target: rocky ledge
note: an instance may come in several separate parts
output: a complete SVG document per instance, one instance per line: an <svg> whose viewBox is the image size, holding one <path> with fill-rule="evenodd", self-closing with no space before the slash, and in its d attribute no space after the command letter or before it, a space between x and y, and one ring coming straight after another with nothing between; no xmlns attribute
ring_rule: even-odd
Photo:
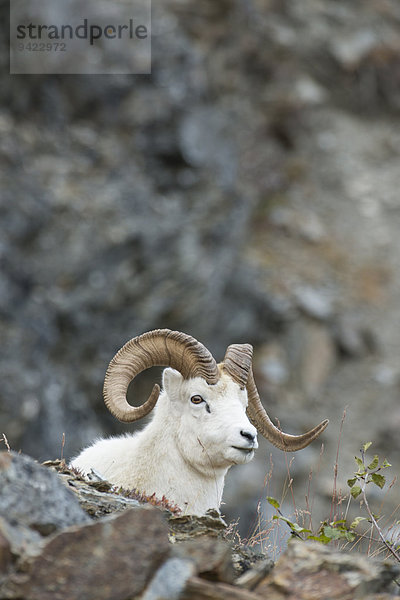
<svg viewBox="0 0 400 600"><path fill-rule="evenodd" d="M353 599L384 600L395 597L396 589L395 579L400 575L400 565L369 559L360 555L334 551L315 543L292 541L275 565L267 556L245 547L234 545L227 534L227 527L220 515L212 511L200 518L179 514L175 508L151 498L149 503L142 497L116 491L107 482L97 481L86 482L59 460L40 465L28 456L5 452L0 452L0 599L29 600L159 600L163 599L246 600L266 599L271 600Z"/></svg>

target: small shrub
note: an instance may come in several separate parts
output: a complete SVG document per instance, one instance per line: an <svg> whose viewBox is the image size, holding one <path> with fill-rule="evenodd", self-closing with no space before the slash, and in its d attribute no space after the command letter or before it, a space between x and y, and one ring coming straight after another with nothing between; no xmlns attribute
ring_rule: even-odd
<svg viewBox="0 0 400 600"><path fill-rule="evenodd" d="M348 479L347 483L350 489L349 501L359 499L360 505L366 512L367 517L357 516L348 525L347 518L322 521L316 533L284 516L279 502L271 496L267 496L267 502L278 512L272 519L286 523L292 536L306 540L313 540L325 544L336 542L354 543L366 537L365 532L359 532L357 529L362 522L367 522L376 531L383 546L393 558L400 562L400 536L395 539L387 539L379 522L380 517L372 512L367 495L367 486L372 483L380 489L384 488L386 484L386 478L382 472L392 465L385 458L382 462L376 453L372 460L367 460L367 452L372 443L368 442L363 445L360 451L360 456L355 457L357 468L352 477ZM396 526L400 525L399 520L388 529L393 531ZM349 512L347 504L346 515ZM396 538L395 534L391 537ZM336 466L335 477L337 471Z"/></svg>

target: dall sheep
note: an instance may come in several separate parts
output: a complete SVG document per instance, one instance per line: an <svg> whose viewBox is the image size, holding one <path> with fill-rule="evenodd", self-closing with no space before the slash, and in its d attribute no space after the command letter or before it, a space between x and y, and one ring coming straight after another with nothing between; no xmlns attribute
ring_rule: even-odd
<svg viewBox="0 0 400 600"><path fill-rule="evenodd" d="M252 346L248 344L229 345L222 363L217 364L210 352L199 342L192 337L180 332L163 329L145 333L128 341L112 359L106 373L103 392L106 406L119 421L132 422L142 418L154 410L152 419L143 430L135 434L99 440L72 460L71 465L87 475L93 469L114 485L127 489L134 489L146 495L165 498L186 513L201 515L211 508L219 509L226 474L231 465L248 463L253 457L257 444L257 431L279 448L286 451L295 451L303 448L319 436L328 424L327 419L305 434L297 436L284 433L272 423L261 403L254 380L252 369ZM138 407L131 406L126 399L127 388L137 374L153 366L167 366L162 375L162 389L156 384L146 402Z"/></svg>

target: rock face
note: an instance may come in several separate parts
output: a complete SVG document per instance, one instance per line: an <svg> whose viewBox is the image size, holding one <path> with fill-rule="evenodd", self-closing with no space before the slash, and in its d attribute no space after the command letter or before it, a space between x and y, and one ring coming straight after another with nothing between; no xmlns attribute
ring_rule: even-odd
<svg viewBox="0 0 400 600"><path fill-rule="evenodd" d="M383 599L391 597L390 590L394 592L393 581L398 569L393 565L375 561L368 561L364 557L345 553L334 552L318 544L293 541L289 544L288 549L278 562L269 576L257 586L256 591L260 596L272 600L312 600L318 597L322 598L350 600L354 598L363 598L368 599L379 598Z"/></svg>
<svg viewBox="0 0 400 600"><path fill-rule="evenodd" d="M256 358L274 346L279 363L257 364L256 379L272 420L278 417L284 430L299 434L327 416L332 424L324 434L327 473L335 459L340 421L344 407L349 405L341 449L343 464L351 462L360 445L368 440L395 465L400 463L398 390L400 342L399 318L400 268L399 155L399 0L364 0L284 2L277 0L202 0L166 0L153 7L152 75L103 77L9 76L7 30L0 31L0 224L0 271L0 423L12 446L42 460L62 454L62 433L66 434L65 456L71 456L100 434L127 431L107 415L100 395L105 369L114 352L130 337L159 326L183 330L203 341L220 360L228 343L253 342ZM269 446L258 452L258 469L227 477L226 510L250 524L263 488ZM294 462L293 475L307 477L310 465L317 463L321 445L315 444ZM279 495L286 473L284 459L275 453L275 478ZM137 384L131 401L147 396L149 379ZM326 502L327 486L323 481L315 490L319 503ZM0 0L0 18L7 24L9 2ZM345 466L341 484L344 489L349 468Z"/></svg>
<svg viewBox="0 0 400 600"><path fill-rule="evenodd" d="M89 521L87 515L79 506L72 492L60 484L59 477L47 469L43 469L30 457L14 453L0 452L0 516L11 523L15 522L24 527L30 528L44 536L48 535L69 526L82 524Z"/></svg>
<svg viewBox="0 0 400 600"><path fill-rule="evenodd" d="M30 457L2 452L0 456L0 598L25 598L30 600L49 599L77 599L90 598L123 600L142 591L156 569L169 551L168 528L160 510L126 501L125 507L136 506L136 510L126 510L120 514L121 507L113 505L113 494L108 503L118 512L94 523L81 507L75 494L65 485L57 474L49 469L39 465ZM100 498L98 514L103 514Z"/></svg>
<svg viewBox="0 0 400 600"><path fill-rule="evenodd" d="M224 600L244 600L296 598L307 600L326 597L350 600L361 598L385 600L390 597L394 579L400 572L400 566L369 560L359 555L333 552L317 544L292 543L275 566L267 556L255 553L242 545L235 545L227 539L226 528L218 515L211 513L202 518L173 516L168 512L147 504L128 504L123 508L105 482L88 505L85 485L79 476L74 477L81 485L68 490L74 479L71 471L57 464L63 478L28 457L1 453L0 458L2 483L0 489L0 598L7 600L128 600L135 598L154 600L190 598ZM5 504L14 497L16 505L4 511ZM37 522L47 524L45 531L37 532ZM52 513L56 501L59 506L59 516ZM79 507L78 500L88 511L92 519ZM22 492L18 498L14 496L17 485ZM109 513L105 515L104 508L108 503ZM50 522L54 524L51 534L48 526ZM99 510L92 510L97 501Z"/></svg>
<svg viewBox="0 0 400 600"><path fill-rule="evenodd" d="M60 480L56 474L39 466L34 460L28 457L2 451L0 455L0 540L3 540L3 559L7 564L8 548L12 554L18 555L22 552L34 554L37 546L44 537L69 526L84 524L90 521L87 515L80 507L73 493L64 486L60 486Z"/></svg>
<svg viewBox="0 0 400 600"><path fill-rule="evenodd" d="M24 583L17 583L15 589L18 597L22 595L30 600L61 600L67 598L74 600L97 598L101 600L126 600L130 595L134 597L142 591L154 571L165 557L168 551L167 527L160 512L143 509L129 510L120 515L109 517L103 521L65 531L54 537L45 544L40 554L29 566L29 575L23 577Z"/></svg>

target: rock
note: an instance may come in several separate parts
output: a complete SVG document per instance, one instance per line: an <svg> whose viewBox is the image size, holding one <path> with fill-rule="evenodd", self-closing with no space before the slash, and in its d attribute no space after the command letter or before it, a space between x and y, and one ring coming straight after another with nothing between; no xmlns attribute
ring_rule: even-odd
<svg viewBox="0 0 400 600"><path fill-rule="evenodd" d="M235 575L232 557L232 550L228 542L214 537L205 536L199 538L187 540L175 545L173 549L173 556L190 560L195 565L196 573L201 575L205 579L232 583Z"/></svg>
<svg viewBox="0 0 400 600"><path fill-rule="evenodd" d="M207 535L213 537L217 537L225 531L227 526L225 522L218 511L214 509L209 509L204 516L187 515L175 516L169 517L170 537L171 542L179 542L196 537Z"/></svg>
<svg viewBox="0 0 400 600"><path fill-rule="evenodd" d="M6 571L12 560L11 546L9 541L1 532L1 524L0 526L0 574Z"/></svg>
<svg viewBox="0 0 400 600"><path fill-rule="evenodd" d="M204 580L198 577L193 577L188 580L185 591L180 595L180 600L193 600L194 598L197 600L260 600L260 596L247 590L221 583L212 583Z"/></svg>
<svg viewBox="0 0 400 600"><path fill-rule="evenodd" d="M344 355L353 358L360 358L372 352L376 349L376 340L372 331L365 325L361 321L357 315L349 314L344 313L338 316L334 324L333 333L336 343L340 352Z"/></svg>
<svg viewBox="0 0 400 600"><path fill-rule="evenodd" d="M158 570L142 597L141 600L178 600L185 589L189 577L193 575L195 567L192 561L179 558L170 558Z"/></svg>
<svg viewBox="0 0 400 600"><path fill-rule="evenodd" d="M334 551L320 544L300 541L291 541L286 551L277 562L274 569L256 588L256 594L269 600L313 600L317 597L322 598L349 600L368 597L368 595L389 593L394 587L393 579L400 573L400 567L392 563L369 559L359 554Z"/></svg>
<svg viewBox="0 0 400 600"><path fill-rule="evenodd" d="M316 214L311 212L300 212L286 208L280 207L272 209L269 217L269 221L273 226L278 227L294 237L300 237L309 242L315 244L320 243L326 239L326 232L323 224Z"/></svg>
<svg viewBox="0 0 400 600"><path fill-rule="evenodd" d="M61 461L49 461L46 468L26 457L3 452L0 456L0 478L15 471L20 473L20 490L29 485L53 492L46 479L55 480L69 496L68 501L76 504L76 500L66 487L74 483L85 485L95 492L90 501L91 506L100 503L100 509L93 511L97 520L87 523L87 516L79 524L62 529L68 522L65 517L55 524L54 533L49 534L48 527L38 527L46 537L37 531L37 523L42 521L36 517L31 522L17 505L7 521L4 515L0 518L0 597L9 600L124 600L136 598L143 600L185 600L191 598L202 600L255 600L263 598L270 600L313 600L317 597L346 600L365 598L369 600L385 600L390 598L393 580L400 575L400 565L368 559L360 555L334 551L320 544L292 541L275 566L267 556L239 544L234 547L223 536L227 527L217 511L209 511L204 517L184 516L166 518L166 513L150 505L128 508L117 502L112 487L104 481L85 482ZM49 509L52 516L52 503L38 494L32 501ZM107 495L115 515L104 517L104 509ZM42 512L35 505L36 516ZM49 469L58 469L58 476ZM77 488L77 498L83 492ZM22 538L15 541L18 533Z"/></svg>
<svg viewBox="0 0 400 600"><path fill-rule="evenodd" d="M38 542L42 536L47 536L68 526L88 523L90 519L80 507L73 493L64 486L56 474L41 466L28 456L20 455L13 452L0 452L0 527L9 537L14 553L21 551L28 539L33 543Z"/></svg>
<svg viewBox="0 0 400 600"><path fill-rule="evenodd" d="M240 545L236 545L233 554L233 564L237 577L234 584L246 587L251 588L251 581L256 577L259 582L259 577L255 575L261 573L266 574L273 568L274 564L273 560L268 557L267 558L265 553L257 551L254 547ZM249 578L242 579L247 573Z"/></svg>
<svg viewBox="0 0 400 600"><path fill-rule="evenodd" d="M14 562L18 561L22 555L24 558L35 556L39 553L43 539L43 538L38 532L18 523L18 522L14 520L10 522L0 516L0 537L3 541L3 545L7 548L8 547Z"/></svg>
<svg viewBox="0 0 400 600"><path fill-rule="evenodd" d="M154 508L143 508L139 510L127 510L122 514L109 517L97 522L68 529L54 536L44 545L39 556L24 565L24 574L10 577L0 590L8 598L23 598L27 600L87 600L125 600L142 592L146 585L167 555L169 547L166 525L161 512Z"/></svg>
<svg viewBox="0 0 400 600"><path fill-rule="evenodd" d="M234 133L230 127L230 120L228 114L219 111L213 106L196 108L185 115L180 128L179 137L182 154L188 163L194 166L207 166L213 171L217 172L222 185L231 186L237 175L237 159L235 151Z"/></svg>
<svg viewBox="0 0 400 600"><path fill-rule="evenodd" d="M76 471L67 467L65 461L55 460L42 463L47 467L55 470L68 489L73 492L83 510L92 518L99 518L117 512L121 512L128 508L139 508L143 505L136 499L127 497L121 493L115 493L112 485L106 481L89 481L80 476Z"/></svg>
<svg viewBox="0 0 400 600"><path fill-rule="evenodd" d="M308 105L315 106L321 104L326 101L327 95L324 89L314 80L309 77L302 75L295 83L295 98L301 102ZM320 233L319 227L316 231L313 227L310 231L312 234L309 241L315 241L314 236L314 231L318 234L318 238Z"/></svg>
<svg viewBox="0 0 400 600"><path fill-rule="evenodd" d="M335 364L336 358L335 347L330 334L326 327L317 323L308 323L303 348L303 353L301 371L302 387L308 398L315 398L319 396Z"/></svg>
<svg viewBox="0 0 400 600"><path fill-rule="evenodd" d="M235 584L240 587L252 590L270 573L274 565L273 561L269 559L264 559L259 562L256 566L250 569L236 579Z"/></svg>
<svg viewBox="0 0 400 600"><path fill-rule="evenodd" d="M392 387L397 386L400 380L400 373L398 367L394 367L388 364L378 364L374 369L373 374L373 378L375 382L384 387Z"/></svg>
<svg viewBox="0 0 400 600"><path fill-rule="evenodd" d="M324 321L333 316L334 308L332 295L323 289L317 289L313 287L303 285L296 288L294 294L299 308L307 315L319 320Z"/></svg>
<svg viewBox="0 0 400 600"><path fill-rule="evenodd" d="M291 374L291 381L293 388L301 390L310 399L316 398L321 393L336 362L336 349L329 330L323 323L308 319L303 319L302 321L294 322L288 330L285 340L285 347Z"/></svg>
<svg viewBox="0 0 400 600"><path fill-rule="evenodd" d="M270 344L268 345L264 345L258 349L257 358L257 373L267 382L277 386L283 385L289 381L289 374L286 357L281 346L277 344Z"/></svg>
<svg viewBox="0 0 400 600"><path fill-rule="evenodd" d="M336 60L345 68L350 70L355 68L368 54L373 48L379 46L379 41L375 32L368 29L358 31L351 37L346 34L338 37L331 40L330 47L332 53Z"/></svg>

